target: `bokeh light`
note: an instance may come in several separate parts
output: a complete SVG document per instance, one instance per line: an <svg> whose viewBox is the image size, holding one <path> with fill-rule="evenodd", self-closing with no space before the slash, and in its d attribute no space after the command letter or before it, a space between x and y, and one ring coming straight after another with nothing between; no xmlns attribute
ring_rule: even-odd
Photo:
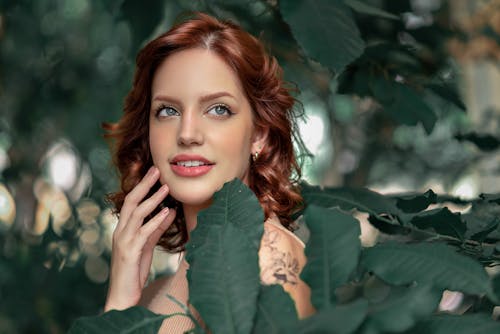
<svg viewBox="0 0 500 334"><path fill-rule="evenodd" d="M64 190L68 190L75 184L76 180L76 176L77 160L75 154L63 144L58 143L51 149L47 155L49 160L49 176L52 183L57 186Z"/></svg>
<svg viewBox="0 0 500 334"><path fill-rule="evenodd" d="M42 233L46 230L49 217L50 215L52 218L52 227L55 233L61 236L63 228L71 216L71 209L70 204L65 194L61 190L42 179L40 177L35 181L33 189L35 196L38 201L37 211L33 233L38 234Z"/></svg>
<svg viewBox="0 0 500 334"><path fill-rule="evenodd" d="M82 224L87 226L95 224L98 217L101 211L99 205L94 201L90 199L85 199L80 202L77 206L76 210L78 215L78 219L82 222Z"/></svg>
<svg viewBox="0 0 500 334"><path fill-rule="evenodd" d="M307 117L307 120L303 121L299 123L299 130L301 134L303 140L306 146L314 155L318 153L322 144L324 139L325 131L324 121L322 117L316 114L314 114Z"/></svg>
<svg viewBox="0 0 500 334"><path fill-rule="evenodd" d="M107 262L102 258L98 256L88 256L85 261L84 267L86 275L93 281L97 283L104 283L108 279L109 273L109 266Z"/></svg>
<svg viewBox="0 0 500 334"><path fill-rule="evenodd" d="M0 223L5 224L7 228L12 225L15 219L16 213L16 208L14 200L8 189L6 188L4 184L0 183Z"/></svg>
<svg viewBox="0 0 500 334"><path fill-rule="evenodd" d="M474 175L468 175L463 178L459 180L454 186L451 192L454 196L459 197L463 199L471 199L476 198L479 194L478 187L478 183Z"/></svg>

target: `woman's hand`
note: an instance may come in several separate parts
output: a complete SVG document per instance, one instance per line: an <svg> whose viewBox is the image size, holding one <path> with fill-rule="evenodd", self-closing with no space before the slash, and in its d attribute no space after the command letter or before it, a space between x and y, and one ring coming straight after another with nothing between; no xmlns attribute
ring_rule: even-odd
<svg viewBox="0 0 500 334"><path fill-rule="evenodd" d="M113 235L111 270L108 294L104 311L108 311L112 309L122 310L136 305L139 301L146 281L148 277L152 261L153 251L162 234L171 224L175 217L175 211L165 208L146 223L143 224L144 219L157 207L168 194L168 188L165 184L151 197L142 201L159 178L159 170L153 166L144 177L125 198L119 217L119 221Z"/></svg>

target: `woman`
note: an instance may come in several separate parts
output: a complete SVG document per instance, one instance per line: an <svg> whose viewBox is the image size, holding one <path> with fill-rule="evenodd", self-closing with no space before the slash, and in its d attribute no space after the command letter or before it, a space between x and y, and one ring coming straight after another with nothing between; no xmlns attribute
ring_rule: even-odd
<svg viewBox="0 0 500 334"><path fill-rule="evenodd" d="M121 175L121 191L111 196L119 216L119 222L114 233L110 282L105 310L124 309L140 303L155 312L166 314L183 311L164 295L169 294L188 305L187 264L183 259L175 275L158 279L144 288L149 273L154 246L159 245L169 252L180 252L197 223L197 213L210 205L213 194L226 182L238 177L254 191L265 213L264 232L259 253L262 284L281 284L295 302L299 316L303 317L312 313L309 288L298 278L305 260L302 242L287 229L292 222L290 216L300 205L302 199L290 177L293 173L300 177L300 171L294 156L292 141L293 120L292 109L294 101L281 78L281 69L274 58L268 56L259 41L233 23L219 21L205 14L197 14L195 18L179 24L144 47L139 54L133 86L125 101L124 114L119 123L107 126L109 136L115 140L114 161ZM170 333L182 332L194 326L187 317L174 317L165 320L161 330Z"/></svg>

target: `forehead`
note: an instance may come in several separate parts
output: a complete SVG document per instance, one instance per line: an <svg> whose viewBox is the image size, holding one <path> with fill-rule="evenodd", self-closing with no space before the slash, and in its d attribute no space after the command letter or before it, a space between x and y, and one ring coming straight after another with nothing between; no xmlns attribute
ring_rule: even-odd
<svg viewBox="0 0 500 334"><path fill-rule="evenodd" d="M166 93L178 95L193 95L210 93L216 91L226 91L238 98L245 98L240 80L234 70L219 56L212 51L206 49L196 48L177 52L171 55L162 62L154 74L152 85L152 95Z"/></svg>

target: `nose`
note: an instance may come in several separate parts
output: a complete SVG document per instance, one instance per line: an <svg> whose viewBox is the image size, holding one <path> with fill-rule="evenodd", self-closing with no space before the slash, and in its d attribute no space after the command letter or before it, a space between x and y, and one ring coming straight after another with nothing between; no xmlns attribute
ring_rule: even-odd
<svg viewBox="0 0 500 334"><path fill-rule="evenodd" d="M178 140L178 145L182 146L201 145L203 142L203 135L201 127L200 120L197 116L196 112L186 111L181 115L180 129L179 127L177 142Z"/></svg>

